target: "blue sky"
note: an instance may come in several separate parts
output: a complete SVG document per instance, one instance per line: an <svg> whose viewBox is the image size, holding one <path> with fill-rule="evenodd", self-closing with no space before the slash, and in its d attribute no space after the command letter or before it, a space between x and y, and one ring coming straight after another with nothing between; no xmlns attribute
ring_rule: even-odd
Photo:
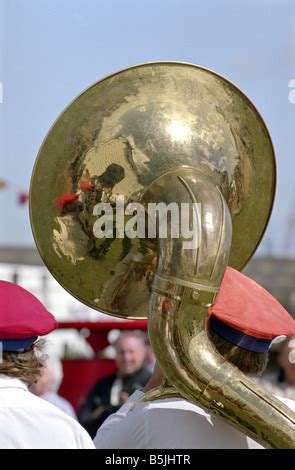
<svg viewBox="0 0 295 470"><path fill-rule="evenodd" d="M2 215L0 229L0 245L33 245L27 207L17 206L16 192L28 189L33 164L40 145L50 126L66 105L85 88L102 77L115 71L139 63L157 60L177 60L195 63L217 71L238 85L256 105L264 118L269 129L276 149L278 173L278 181L275 205L272 217L259 253L271 251L275 255L287 255L284 240L292 211L295 218L294 151L295 129L295 105L289 102L289 81L295 78L295 2L291 0L160 0L0 0L0 80L3 84L3 102L0 106L0 150L1 166L0 177L10 181L10 186L0 192Z"/></svg>

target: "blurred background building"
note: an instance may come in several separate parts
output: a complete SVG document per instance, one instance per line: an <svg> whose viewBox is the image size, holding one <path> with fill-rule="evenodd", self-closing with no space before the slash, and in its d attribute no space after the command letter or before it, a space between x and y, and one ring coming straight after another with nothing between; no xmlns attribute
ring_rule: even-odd
<svg viewBox="0 0 295 470"><path fill-rule="evenodd" d="M45 266L36 249L32 247L11 247L0 247L0 279L17 283L37 296L56 317L60 321L88 321L109 320L109 316L107 316L95 311L78 301L71 295L66 292L53 277Z"/></svg>

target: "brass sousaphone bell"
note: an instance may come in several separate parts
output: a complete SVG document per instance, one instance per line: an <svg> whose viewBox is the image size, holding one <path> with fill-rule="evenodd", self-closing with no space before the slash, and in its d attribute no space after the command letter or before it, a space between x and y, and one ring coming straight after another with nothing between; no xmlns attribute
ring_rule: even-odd
<svg viewBox="0 0 295 470"><path fill-rule="evenodd" d="M30 205L31 219L36 244L45 263L58 282L75 297L93 309L124 318L148 318L150 338L159 364L170 385L159 390L152 397L176 393L225 418L232 424L265 445L273 447L294 447L295 442L290 430L292 417L288 408L259 389L255 384L222 358L211 345L206 333L205 320L208 307L214 301L227 265L241 270L253 254L263 235L272 209L275 187L275 160L271 140L262 118L247 97L229 81L213 72L192 64L162 62L144 64L120 71L96 83L85 91L70 104L51 128L41 147L32 176ZM184 236L182 232L175 238L169 229L165 237L159 236L158 219L152 237L147 229L150 219L150 204L196 204L198 225L198 247L183 249ZM124 230L125 226L134 224L132 208L138 204L143 205L146 224L143 233L132 238ZM110 229L104 237L97 237L110 221ZM103 213L97 210L99 203L109 208ZM170 229L174 223L168 213L166 221ZM109 218L102 224L101 219L109 209Z"/></svg>

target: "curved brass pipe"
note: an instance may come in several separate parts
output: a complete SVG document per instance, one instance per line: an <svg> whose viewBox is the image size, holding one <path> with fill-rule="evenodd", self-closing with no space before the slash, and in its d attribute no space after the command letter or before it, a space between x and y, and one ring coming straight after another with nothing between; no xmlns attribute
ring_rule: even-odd
<svg viewBox="0 0 295 470"><path fill-rule="evenodd" d="M201 204L199 239L199 248L183 250L179 239L158 239L158 266L152 287L153 291L149 309L149 335L160 367L167 379L181 396L226 419L229 423L267 447L280 448L295 448L295 438L292 428L294 424L294 413L277 399L263 391L249 378L228 362L218 353L208 338L205 325L208 307L212 303L217 292L227 265L231 241L231 220L227 205L219 190L209 179L193 169L183 168L157 178L142 199L150 201L164 201L167 205L168 201L197 202ZM173 395L173 389L165 387L147 394L145 400L156 399Z"/></svg>

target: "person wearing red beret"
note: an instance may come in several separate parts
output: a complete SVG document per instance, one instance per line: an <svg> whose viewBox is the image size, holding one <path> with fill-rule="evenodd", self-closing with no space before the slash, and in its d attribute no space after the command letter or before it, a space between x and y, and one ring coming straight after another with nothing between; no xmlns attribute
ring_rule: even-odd
<svg viewBox="0 0 295 470"><path fill-rule="evenodd" d="M106 449L116 448L121 449L131 448L154 449L208 449L263 448L261 446L218 416L183 398L164 398L153 401L141 401L145 393L161 385L163 377L160 369L156 367L153 376L143 391L136 391L116 414L109 417L98 431L94 439L95 448ZM240 369L244 374L254 377L262 373L267 363L269 347L277 337L295 335L295 322L282 306L262 287L240 272L228 267L225 273L217 299L213 306L209 308L207 319L207 333L218 352L228 361ZM295 410L295 402L278 397L291 409Z"/></svg>
<svg viewBox="0 0 295 470"><path fill-rule="evenodd" d="M42 341L38 341L39 336L47 335L57 327L57 323L52 314L48 312L41 302L29 292L16 284L0 280L0 413L1 417L0 444L0 449L31 449L76 448L85 449L94 447L89 435L78 423L55 406L30 392L28 388L35 383L41 374L46 358L42 351Z"/></svg>

